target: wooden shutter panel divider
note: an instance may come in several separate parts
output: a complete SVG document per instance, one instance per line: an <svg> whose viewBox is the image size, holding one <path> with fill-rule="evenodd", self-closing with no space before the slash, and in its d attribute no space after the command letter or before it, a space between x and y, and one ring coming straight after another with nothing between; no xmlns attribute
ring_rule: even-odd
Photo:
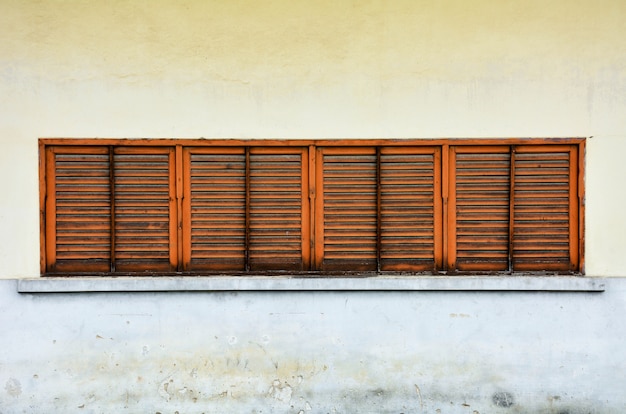
<svg viewBox="0 0 626 414"><path fill-rule="evenodd" d="M434 227L433 231L434 237L434 271L441 271L445 270L445 224L445 211L447 207L447 172L446 168L447 156L447 148L445 147L434 147L434 172L433 170L434 181L433 185L434 189ZM446 158L444 161L444 153Z"/></svg>
<svg viewBox="0 0 626 414"><path fill-rule="evenodd" d="M569 206L570 234L569 244L570 254L570 271L580 271L580 258L578 241L581 236L579 234L579 217L580 213L579 208L579 183L578 178L579 172L578 167L579 159L579 147L571 145L570 148L570 167L569 171L570 177L570 181L569 185L570 189L570 202Z"/></svg>
<svg viewBox="0 0 626 414"><path fill-rule="evenodd" d="M244 203L245 209L245 229L244 252L244 268L247 273L251 269L250 262L250 215L250 201L251 195L250 172L250 147L246 145L245 150L245 199Z"/></svg>
<svg viewBox="0 0 626 414"><path fill-rule="evenodd" d="M108 146L109 164L110 165L109 172L109 180L110 202L110 272L116 272L116 260L115 251L116 253L115 242L116 238L115 233L115 176L114 172L115 168L114 147L112 145Z"/></svg>
<svg viewBox="0 0 626 414"><path fill-rule="evenodd" d="M183 167L183 184L182 213L182 238L179 242L182 247L182 270L185 271L189 270L191 266L191 184L191 155L189 147L183 147L182 159Z"/></svg>
<svg viewBox="0 0 626 414"><path fill-rule="evenodd" d="M455 163L450 162L451 154L450 146L446 144L441 146L440 167L441 174L436 174L436 181L440 176L440 186L435 187L440 189L440 200L436 200L440 208L441 214L439 218L440 222L435 224L435 231L441 231L440 237L435 237L435 243L439 240L440 245L438 249L436 244L435 252L441 251L441 255L438 261L436 256L436 268L445 271L449 271L449 264L455 260L449 260L450 252L454 250L450 245L454 239L451 235L451 222L449 210L451 193L449 182L453 173L450 166Z"/></svg>
<svg viewBox="0 0 626 414"><path fill-rule="evenodd" d="M380 146L376 146L376 268L377 272L381 272L381 260L382 238L382 199L381 176L381 150Z"/></svg>
<svg viewBox="0 0 626 414"><path fill-rule="evenodd" d="M176 204L176 213L172 220L176 219L176 238L176 257L172 265L179 272L184 271L184 259L183 226L183 213L184 183L183 149L181 145L176 145L175 150L175 173L174 178L175 182Z"/></svg>
<svg viewBox="0 0 626 414"><path fill-rule="evenodd" d="M584 218L585 214L584 175L584 166L586 150L586 144L584 140L578 145L574 146L577 154L578 163L576 172L577 174L577 193L578 203L577 207L578 223L578 238L577 242L578 252L578 258L577 269L579 273L584 273L585 269L585 259L584 255L585 245L585 222Z"/></svg>
<svg viewBox="0 0 626 414"><path fill-rule="evenodd" d="M45 247L46 261L43 267L45 272L52 272L56 271L56 190L55 186L56 180L56 168L54 147L46 147L45 156L46 160L45 165L46 170L45 177L46 177L45 220Z"/></svg>
<svg viewBox="0 0 626 414"><path fill-rule="evenodd" d="M317 269L316 256L316 218L317 214L316 195L317 179L316 175L317 161L317 151L315 145L310 145L308 148L308 197L309 207L308 212L309 216L308 225L309 252L308 259L308 270L311 271Z"/></svg>
<svg viewBox="0 0 626 414"><path fill-rule="evenodd" d="M324 169L324 152L322 147L315 147L315 200L314 205L315 207L313 219L314 225L314 246L313 263L314 269L319 271L323 269L324 255L325 248L324 243L324 199L323 195L324 181L324 177L323 173Z"/></svg>
<svg viewBox="0 0 626 414"><path fill-rule="evenodd" d="M509 219L508 242L508 271L513 272L513 262L514 240L515 218L515 182L516 184L515 175L515 162L516 146L512 145L510 147L510 163L509 186L510 184L509 193Z"/></svg>

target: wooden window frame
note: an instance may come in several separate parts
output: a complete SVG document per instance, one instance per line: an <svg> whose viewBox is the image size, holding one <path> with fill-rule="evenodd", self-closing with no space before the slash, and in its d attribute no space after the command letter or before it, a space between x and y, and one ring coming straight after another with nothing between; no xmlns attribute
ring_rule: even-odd
<svg viewBox="0 0 626 414"><path fill-rule="evenodd" d="M376 159L376 241L376 267L351 270L339 270L340 274L366 275L399 272L409 272L413 274L514 274L518 273L539 274L584 274L584 188L585 138L421 139L353 139L319 140L295 139L284 140L256 139L249 140L221 139L82 139L45 138L39 140L40 212L40 266L42 275L70 275L77 274L120 275L212 274L216 272L189 270L190 257L190 225L189 152L191 148L211 152L210 148L245 148L247 160L251 151L297 153L301 154L301 238L302 268L290 272L294 274L317 276L332 276L336 271L324 271L324 194L323 159L325 153L347 153L358 148L373 148ZM112 266L109 271L67 273L50 271L50 263L54 263L56 241L53 237L56 231L54 180L49 178L55 174L52 152L76 149L92 151L94 147L125 148L122 152L135 151L142 152L141 147L170 148L169 190L170 194L169 244L170 268L145 271L120 271ZM571 265L567 270L494 270L487 267L461 271L456 268L456 221L455 150L478 152L499 146L510 149L512 154L517 147L551 150L560 147L571 148L569 175L569 245ZM432 270L416 270L412 266L381 267L381 148L397 153L409 147L434 155L434 198L433 202L434 266ZM251 274L271 274L278 269L251 269L247 256L245 268L236 271L222 270L217 273ZM246 208L246 257L249 253L249 208ZM513 238L514 212L511 206L509 224L509 239ZM112 262L115 254L115 238L111 237ZM511 161L511 178L515 173L515 162ZM250 188L246 183L246 200L250 197ZM509 240L509 257L513 249L512 240ZM512 179L510 191L513 195L515 183ZM114 202L111 208L113 218L115 207Z"/></svg>

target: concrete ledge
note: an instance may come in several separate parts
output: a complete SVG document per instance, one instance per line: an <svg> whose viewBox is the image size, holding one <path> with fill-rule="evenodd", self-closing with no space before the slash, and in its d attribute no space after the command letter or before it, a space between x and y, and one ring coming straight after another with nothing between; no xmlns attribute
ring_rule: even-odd
<svg viewBox="0 0 626 414"><path fill-rule="evenodd" d="M164 276L158 277L48 277L17 280L17 290L21 293L116 292L161 292L184 291L553 291L576 292L601 292L605 290L605 280L601 278L562 276L379 276L360 278L339 277L325 278L311 278L280 276L220 276L204 277Z"/></svg>

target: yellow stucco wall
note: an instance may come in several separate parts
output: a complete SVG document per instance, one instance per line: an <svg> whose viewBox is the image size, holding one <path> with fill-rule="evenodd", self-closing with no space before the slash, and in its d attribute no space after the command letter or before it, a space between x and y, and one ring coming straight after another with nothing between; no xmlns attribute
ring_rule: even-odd
<svg viewBox="0 0 626 414"><path fill-rule="evenodd" d="M255 1L248 0L60 1L0 0L0 182L0 277L37 276L39 268L37 137L432 137L589 136L587 166L587 273L591 275L620 275L626 267L626 222L622 212L626 197L622 191L626 165L620 158L626 154L626 4L623 0L510 0L373 0L369 1L293 0Z"/></svg>

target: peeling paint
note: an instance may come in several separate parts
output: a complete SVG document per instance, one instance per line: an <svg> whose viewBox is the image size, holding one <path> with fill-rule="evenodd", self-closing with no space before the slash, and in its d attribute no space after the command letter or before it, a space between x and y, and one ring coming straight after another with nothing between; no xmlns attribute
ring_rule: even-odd
<svg viewBox="0 0 626 414"><path fill-rule="evenodd" d="M512 394L508 392L498 392L493 395L492 398L493 404L499 407L501 407L508 408L514 405L514 398Z"/></svg>
<svg viewBox="0 0 626 414"><path fill-rule="evenodd" d="M22 389L20 381L14 378L8 378L10 379L6 382L5 389L8 395L12 397L19 397L22 393Z"/></svg>
<svg viewBox="0 0 626 414"><path fill-rule="evenodd" d="M282 401L287 403L291 401L293 390L292 388L286 381L282 382L278 379L273 381L271 386L268 391L268 395L277 400Z"/></svg>

